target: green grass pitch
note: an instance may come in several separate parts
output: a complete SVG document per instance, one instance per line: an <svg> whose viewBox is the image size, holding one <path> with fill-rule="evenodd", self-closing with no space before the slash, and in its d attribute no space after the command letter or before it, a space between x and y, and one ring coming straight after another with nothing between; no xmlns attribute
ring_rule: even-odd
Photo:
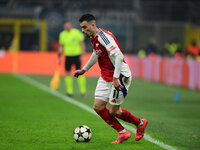
<svg viewBox="0 0 200 150"><path fill-rule="evenodd" d="M67 150L100 149L111 150L115 149L126 150L135 149L140 150L147 149L158 150L163 148L144 139L138 142L134 141L134 133L132 133L131 139L121 144L111 144L112 141L116 139L117 133L100 118L80 108L34 86L26 82L21 80L14 75L0 74L0 150ZM146 133L155 139L179 149L200 149L200 92L195 92L187 89L155 83L146 82L144 81L134 80L129 90L129 94L123 104L122 107L126 108L134 114L141 118L146 117L149 122ZM93 137L89 143L77 143L73 138L73 130L80 125L86 125L90 127L93 133ZM82 98L76 90L73 98L80 102L92 107L94 99L94 90L97 82L97 78L87 78L87 89L88 93L86 98ZM28 75L34 80L38 81L42 84L48 86L51 78L50 76L38 76ZM64 81L62 77L58 92L65 94ZM177 90L179 93L179 102L174 101L174 95ZM76 78L75 80L74 89L77 89Z"/></svg>

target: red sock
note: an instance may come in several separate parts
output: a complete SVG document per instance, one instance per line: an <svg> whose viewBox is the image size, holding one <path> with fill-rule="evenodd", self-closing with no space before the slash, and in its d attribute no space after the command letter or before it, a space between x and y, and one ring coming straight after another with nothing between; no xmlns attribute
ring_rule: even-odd
<svg viewBox="0 0 200 150"><path fill-rule="evenodd" d="M124 121L131 123L137 126L140 124L140 119L127 110L123 108L120 109L122 109L122 113L118 118L123 120Z"/></svg>
<svg viewBox="0 0 200 150"><path fill-rule="evenodd" d="M112 127L118 132L122 131L124 128L120 123L114 116L110 114L108 109L106 107L101 110L97 112L96 113L108 124Z"/></svg>

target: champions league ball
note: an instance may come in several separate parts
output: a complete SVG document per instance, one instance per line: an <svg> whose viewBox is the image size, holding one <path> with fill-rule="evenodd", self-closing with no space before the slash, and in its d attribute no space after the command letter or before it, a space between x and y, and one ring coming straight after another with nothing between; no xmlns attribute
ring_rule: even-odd
<svg viewBox="0 0 200 150"><path fill-rule="evenodd" d="M77 142L89 142L92 136L92 133L90 128L84 125L80 125L82 126L78 126L74 131L74 138L76 141Z"/></svg>

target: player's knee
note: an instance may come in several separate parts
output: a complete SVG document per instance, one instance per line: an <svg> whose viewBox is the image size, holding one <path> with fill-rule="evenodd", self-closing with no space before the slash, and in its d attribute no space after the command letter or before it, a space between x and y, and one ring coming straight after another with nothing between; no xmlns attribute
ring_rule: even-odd
<svg viewBox="0 0 200 150"><path fill-rule="evenodd" d="M117 117L121 115L119 114L121 114L119 110L109 109L109 113L112 115Z"/></svg>
<svg viewBox="0 0 200 150"><path fill-rule="evenodd" d="M114 109L109 109L109 114L114 115L112 116L117 116L117 111L113 110Z"/></svg>
<svg viewBox="0 0 200 150"><path fill-rule="evenodd" d="M93 107L93 109L97 112L103 109L104 107L97 105L94 104Z"/></svg>
<svg viewBox="0 0 200 150"><path fill-rule="evenodd" d="M115 115L115 111L114 111L111 109L109 109L109 114L116 116Z"/></svg>

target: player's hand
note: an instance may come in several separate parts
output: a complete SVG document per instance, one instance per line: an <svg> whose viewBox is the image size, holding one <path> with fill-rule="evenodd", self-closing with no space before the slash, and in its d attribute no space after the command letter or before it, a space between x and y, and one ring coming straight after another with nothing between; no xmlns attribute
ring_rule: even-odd
<svg viewBox="0 0 200 150"><path fill-rule="evenodd" d="M79 76L84 74L85 72L86 71L82 69L80 70L76 70L73 74L73 76L78 78Z"/></svg>
<svg viewBox="0 0 200 150"><path fill-rule="evenodd" d="M119 78L115 78L114 76L113 81L113 85L116 90L121 91L122 88L124 88L121 84Z"/></svg>

